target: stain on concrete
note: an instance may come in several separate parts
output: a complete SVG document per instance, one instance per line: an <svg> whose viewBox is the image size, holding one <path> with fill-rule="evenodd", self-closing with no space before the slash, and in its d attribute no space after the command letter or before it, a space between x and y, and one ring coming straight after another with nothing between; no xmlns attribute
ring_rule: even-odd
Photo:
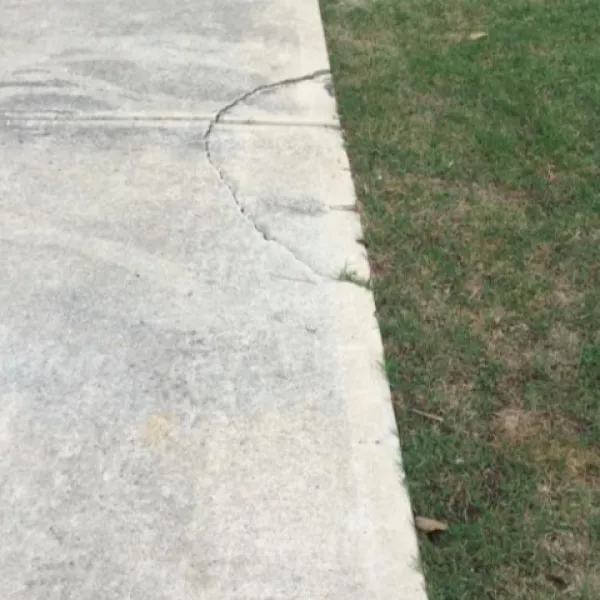
<svg viewBox="0 0 600 600"><path fill-rule="evenodd" d="M143 426L142 431L142 439L148 444L155 447L162 446L173 440L176 434L177 424L175 418L170 413L158 413L150 414Z"/></svg>

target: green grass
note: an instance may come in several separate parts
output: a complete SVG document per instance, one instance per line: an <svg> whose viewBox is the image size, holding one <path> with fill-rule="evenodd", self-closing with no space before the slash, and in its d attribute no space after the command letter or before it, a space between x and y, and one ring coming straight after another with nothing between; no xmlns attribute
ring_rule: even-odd
<svg viewBox="0 0 600 600"><path fill-rule="evenodd" d="M433 538L421 537L421 552L431 600L539 600L600 598L600 289L600 3L581 0L321 0L341 116L356 183L373 275L372 280L386 352L385 366L393 391L414 512L449 522L449 531Z"/></svg>
<svg viewBox="0 0 600 600"><path fill-rule="evenodd" d="M370 289L370 281L363 278L354 271L349 269L346 267L338 274L338 280L344 282L351 283L365 288Z"/></svg>

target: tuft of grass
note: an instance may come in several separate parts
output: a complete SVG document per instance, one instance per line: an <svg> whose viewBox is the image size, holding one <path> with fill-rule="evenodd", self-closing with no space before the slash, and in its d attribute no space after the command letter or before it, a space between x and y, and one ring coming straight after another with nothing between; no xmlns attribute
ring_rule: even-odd
<svg viewBox="0 0 600 600"><path fill-rule="evenodd" d="M421 552L431 600L591 600L600 597L600 375L600 27L600 4L587 0L371 0L367 1L321 0L338 101L361 208L380 325L386 349L385 369L393 392L411 495L416 513L445 519L451 527L443 536L421 539Z"/></svg>
<svg viewBox="0 0 600 600"><path fill-rule="evenodd" d="M359 275L354 271L347 268L343 268L338 275L338 280L344 282L352 283L361 287L368 289L372 286L370 280L364 278Z"/></svg>

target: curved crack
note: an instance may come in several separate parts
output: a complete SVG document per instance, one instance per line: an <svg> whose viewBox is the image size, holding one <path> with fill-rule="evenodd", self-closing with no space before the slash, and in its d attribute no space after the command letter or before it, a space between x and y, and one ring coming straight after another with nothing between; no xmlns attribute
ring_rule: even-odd
<svg viewBox="0 0 600 600"><path fill-rule="evenodd" d="M212 155L210 142L211 136L216 126L229 111L254 96L266 91L316 79L325 75L330 75L330 70L322 69L302 76L280 80L276 82L261 85L241 95L220 109L211 120L208 125L203 138L205 151L208 162L217 175L220 181L226 188L239 211L265 241L275 243L289 253L293 258L311 271L316 277L331 279L328 275L320 273L307 263L288 247L277 240L269 236L256 222L251 216L247 214L244 207L240 201L236 191L226 176L224 171L215 162Z"/></svg>

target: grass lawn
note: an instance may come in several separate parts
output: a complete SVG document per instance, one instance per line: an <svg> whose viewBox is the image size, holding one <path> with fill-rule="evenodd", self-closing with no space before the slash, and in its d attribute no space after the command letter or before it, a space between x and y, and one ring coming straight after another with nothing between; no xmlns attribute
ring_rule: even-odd
<svg viewBox="0 0 600 600"><path fill-rule="evenodd" d="M600 2L585 0L321 0L338 100L360 203L379 316L386 349L386 368L394 394L406 468L415 514L447 521L450 530L434 537L421 536L421 552L431 600L543 599L600 599Z"/></svg>

